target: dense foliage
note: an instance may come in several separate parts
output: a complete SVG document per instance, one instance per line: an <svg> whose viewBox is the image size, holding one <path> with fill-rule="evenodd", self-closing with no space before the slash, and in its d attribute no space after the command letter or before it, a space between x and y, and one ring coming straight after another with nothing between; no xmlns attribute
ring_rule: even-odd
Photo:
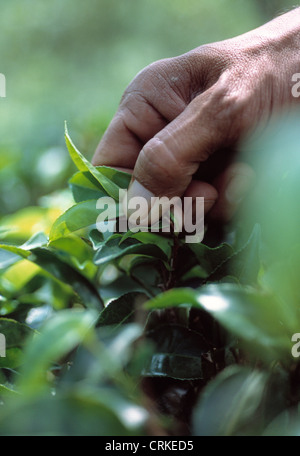
<svg viewBox="0 0 300 456"><path fill-rule="evenodd" d="M65 149L61 126L66 118L72 120L73 136L80 148L90 157L115 110L124 90L132 78L145 66L156 60L181 54L202 44L228 38L258 26L286 7L291 7L295 4L290 0L227 0L208 2L204 0L163 0L88 0L84 3L80 0L54 0L50 2L37 0L9 0L0 0L0 27L3 39L0 43L0 72L7 77L7 97L0 100L0 217L8 213L14 213L23 207L46 204L41 197L62 188L73 171Z"/></svg>
<svg viewBox="0 0 300 456"><path fill-rule="evenodd" d="M299 139L298 126L293 119L254 146L256 152L263 149L265 154L256 153L258 175L257 198L247 205L247 216L224 234L226 242L218 243L213 226L208 225L204 243L186 244L182 236L174 232L169 235L151 232L100 234L95 225L99 212L95 205L99 197L110 196L118 203L119 188L126 189L131 178L128 174L105 167L93 167L75 147L66 132L66 141L70 155L78 170L68 182L75 202L62 193L67 210L59 215L57 208L33 208L3 219L0 235L0 332L6 336L6 357L0 358L0 434L51 435L223 435L300 434L300 424L297 406L299 399L299 367L292 353L292 336L299 331L299 292L298 189L299 161L297 150ZM30 231L36 233L26 240Z"/></svg>

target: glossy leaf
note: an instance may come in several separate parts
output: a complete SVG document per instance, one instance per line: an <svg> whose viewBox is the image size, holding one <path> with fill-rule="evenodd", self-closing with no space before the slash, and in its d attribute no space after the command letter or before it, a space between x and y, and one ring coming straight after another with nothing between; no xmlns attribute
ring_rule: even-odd
<svg viewBox="0 0 300 456"><path fill-rule="evenodd" d="M69 185L71 189L75 202L78 203L85 201L92 200L96 200L103 196L107 196L107 194L103 188L97 180L93 176L90 172L78 172L73 175L69 181Z"/></svg>
<svg viewBox="0 0 300 456"><path fill-rule="evenodd" d="M6 270L1 276L0 283L4 281L7 283L5 285L7 289L9 284L10 291L14 293L18 291L21 291L23 287L39 273L40 273L40 269L36 264L32 263L27 260L20 260L20 257L18 257L18 261Z"/></svg>
<svg viewBox="0 0 300 456"><path fill-rule="evenodd" d="M133 292L132 293L128 293L112 301L105 307L101 313L97 322L97 326L117 326L134 321L134 315L137 308L143 304L147 298L144 294Z"/></svg>
<svg viewBox="0 0 300 456"><path fill-rule="evenodd" d="M291 350L290 337L289 318L285 319L285 310L281 305L272 295L265 295L253 290L244 289L238 285L230 284L219 284L217 285L208 285L197 290L187 289L174 289L158 296L149 301L146 305L146 309L153 309L173 307L180 305L189 305L202 308L208 312L215 318L229 331L248 344L253 352L259 352L262 358L268 361L279 358L284 359L288 362L291 362L290 348Z"/></svg>
<svg viewBox="0 0 300 456"><path fill-rule="evenodd" d="M96 316L95 312L89 311L61 311L50 320L42 330L42 331L27 347L24 357L24 361L22 373L21 386L27 393L33 394L38 389L44 386L45 382L45 373L50 364L58 361L72 350L86 338L96 320Z"/></svg>
<svg viewBox="0 0 300 456"><path fill-rule="evenodd" d="M69 209L62 215L58 218L54 224L51 229L50 236L50 243L58 239L69 235L74 233L80 235L81 231L87 229L91 229L96 227L97 218L100 212L96 208L97 200L92 200L79 203Z"/></svg>
<svg viewBox="0 0 300 456"><path fill-rule="evenodd" d="M213 372L213 366L206 362L203 356L209 348L199 333L190 330L182 326L169 324L170 325L162 325L157 328L146 333L146 337L155 345L154 353L149 364L143 371L143 376L160 377L167 377L184 380L189 379L203 379L208 377Z"/></svg>
<svg viewBox="0 0 300 456"><path fill-rule="evenodd" d="M73 143L69 135L67 130L67 126L65 126L65 134L66 144L71 157L78 170L84 172L88 171L101 185L107 193L108 195L112 197L117 201L119 200L119 186L115 184L112 180L106 177L105 172L101 173L100 169L93 166L78 150Z"/></svg>
<svg viewBox="0 0 300 456"><path fill-rule="evenodd" d="M117 186L123 189L127 189L130 183L132 177L129 173L115 169L115 168L104 166L97 166L96 169L98 170L109 179L114 182Z"/></svg>
<svg viewBox="0 0 300 456"><path fill-rule="evenodd" d="M162 260L167 260L167 258L160 248L155 245L149 244L143 244L137 240L131 239L127 239L121 242L120 235L115 235L108 240L97 252L94 258L95 264L100 265L110 261L116 260L125 255L133 254L146 256L158 258Z"/></svg>
<svg viewBox="0 0 300 456"><path fill-rule="evenodd" d="M202 394L193 414L193 434L199 436L219 436L256 435L261 431L261 417L259 410L263 402L268 376L260 371L252 371L248 368L235 366L228 368L211 381Z"/></svg>
<svg viewBox="0 0 300 456"><path fill-rule="evenodd" d="M128 238L135 239L144 244L150 244L155 245L161 249L163 251L167 258L171 257L173 243L173 239L169 237L160 235L159 234L145 231L146 232L140 232L134 233L128 232L123 236L122 241L122 242L126 239Z"/></svg>

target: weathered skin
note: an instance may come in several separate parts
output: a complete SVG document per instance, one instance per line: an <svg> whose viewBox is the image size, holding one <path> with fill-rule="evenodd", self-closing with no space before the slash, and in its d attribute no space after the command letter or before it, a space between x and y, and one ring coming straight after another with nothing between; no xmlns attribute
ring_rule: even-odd
<svg viewBox="0 0 300 456"><path fill-rule="evenodd" d="M247 164L232 163L224 168L212 182L192 180L194 174L213 153L212 166L217 166L221 151L225 154L238 147L238 143L259 123L267 119L276 112L297 101L291 94L292 75L300 71L300 7L246 34L224 41L202 46L178 57L157 61L140 72L128 86L122 98L118 110L99 144L93 159L94 164L121 167L132 169L134 178L130 190L130 196L172 196L176 195L205 196L205 209L215 217L230 218L253 181L253 172Z"/></svg>

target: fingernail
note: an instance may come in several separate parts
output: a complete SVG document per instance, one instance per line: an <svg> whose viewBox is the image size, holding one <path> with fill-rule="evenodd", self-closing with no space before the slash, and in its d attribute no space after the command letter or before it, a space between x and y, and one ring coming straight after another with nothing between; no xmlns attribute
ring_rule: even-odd
<svg viewBox="0 0 300 456"><path fill-rule="evenodd" d="M228 202L232 205L238 205L242 201L249 191L253 185L254 179L253 175L238 174L234 176L230 180L225 192L225 196Z"/></svg>
<svg viewBox="0 0 300 456"><path fill-rule="evenodd" d="M141 184L135 179L133 178L130 184L128 191L128 199L135 197L142 197L146 199L150 204L151 201L151 197L154 197L154 194L150 191L148 190Z"/></svg>
<svg viewBox="0 0 300 456"><path fill-rule="evenodd" d="M151 202L152 204L151 198L153 198L156 196L152 192L148 190L141 184L137 180L133 178L128 189L127 197L127 201L123 200L123 209L126 214L130 217L131 213L135 211L136 205L134 203L132 208L130 202L134 198L141 198L141 210L139 213L141 220L147 220L149 213L151 209ZM144 212L142 212L142 208L144 208Z"/></svg>

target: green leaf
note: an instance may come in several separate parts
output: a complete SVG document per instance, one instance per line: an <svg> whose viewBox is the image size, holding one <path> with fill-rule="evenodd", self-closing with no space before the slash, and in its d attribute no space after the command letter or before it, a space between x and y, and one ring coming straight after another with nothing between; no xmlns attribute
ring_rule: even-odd
<svg viewBox="0 0 300 456"><path fill-rule="evenodd" d="M45 373L50 364L58 361L65 356L86 338L96 320L96 313L92 311L76 311L64 310L55 315L51 320L47 322L41 333L32 342L28 344L24 357L24 362L22 371L21 386L27 393L35 394L45 383Z"/></svg>
<svg viewBox="0 0 300 456"><path fill-rule="evenodd" d="M107 377L107 373L112 379L116 375L120 376L125 365L127 364L131 357L133 349L133 345L142 335L142 327L136 323L129 323L125 325L118 325L118 327L108 326L102 326L97 328L97 333L105 349L100 354L98 361L101 365L98 370L102 369Z"/></svg>
<svg viewBox="0 0 300 456"><path fill-rule="evenodd" d="M93 251L90 245L89 245L79 237L75 235L68 235L70 236L60 238L50 242L48 246L63 253L75 264L83 264L88 261L92 261L93 255Z"/></svg>
<svg viewBox="0 0 300 456"><path fill-rule="evenodd" d="M6 251L14 254L26 259L27 258L30 256L30 251L28 251L24 249L21 247L19 247L11 245L0 244L0 249L6 250Z"/></svg>
<svg viewBox="0 0 300 456"><path fill-rule="evenodd" d="M148 415L146 410L127 399L115 389L103 388L97 388L84 385L80 388L74 387L69 391L60 391L54 396L47 394L40 394L35 397L18 398L14 401L10 401L10 405L4 416L0 416L0 435L51 436L108 436L135 436L143 435Z"/></svg>
<svg viewBox="0 0 300 456"><path fill-rule="evenodd" d="M114 183L114 182L105 176L105 170L102 174L100 167L96 168L80 153L73 143L69 136L67 129L67 125L65 125L65 134L66 144L71 157L78 170L84 172L88 171L101 185L107 193L107 194L113 198L117 201L119 200L119 186Z"/></svg>
<svg viewBox="0 0 300 456"><path fill-rule="evenodd" d="M68 285L76 292L81 299L82 302L86 307L94 309L101 309L103 305L102 300L94 284L70 265L58 256L56 252L41 248L32 250L32 255L29 259L55 278Z"/></svg>
<svg viewBox="0 0 300 456"><path fill-rule="evenodd" d="M209 366L209 363L203 358L203 354L207 353L209 348L200 334L193 331L183 326L172 324L162 325L157 328L146 333L146 338L156 346L155 351L148 366L143 369L143 376L162 377L168 377L181 380L202 379L206 378L211 375L213 369L213 365Z"/></svg>
<svg viewBox="0 0 300 456"><path fill-rule="evenodd" d="M216 281L221 279L226 276L231 276L237 278L241 284L254 284L256 283L260 265L260 257L259 253L260 249L260 226L256 224L247 242L236 252L226 259L211 272L207 280L210 281Z"/></svg>
<svg viewBox="0 0 300 456"><path fill-rule="evenodd" d="M74 235L70 235L70 236L57 239L49 244L49 247L55 251L62 260L66 262L71 266L78 270L83 275L91 281L95 279L97 272L97 267L93 263L93 257L94 253L92 247L86 242L79 237Z"/></svg>
<svg viewBox="0 0 300 456"><path fill-rule="evenodd" d="M0 244L0 269L4 269L14 264L20 260L21 255L24 259L30 255L29 251L27 254L25 251L28 251L33 248L43 246L47 244L48 240L47 236L43 233L40 232L31 237L26 243L19 247L12 245Z"/></svg>
<svg viewBox="0 0 300 456"><path fill-rule="evenodd" d="M250 289L243 288L239 285L222 283L204 286L196 290L186 288L170 290L154 298L146 303L146 309L155 309L173 307L180 305L190 305L196 307L200 307L208 312L224 326L228 331L247 343L248 349L254 353L259 354L261 358L268 362L279 358L287 362L291 362L291 345L290 338L292 333L289 327L289 318L285 318L285 308L271 295L266 295Z"/></svg>
<svg viewBox="0 0 300 456"><path fill-rule="evenodd" d="M3 274L0 281L2 286L7 290L8 290L12 293L21 292L22 288L26 286L35 276L41 272L39 267L33 263L32 263L27 260L23 260L19 257L17 262L8 268Z"/></svg>
<svg viewBox="0 0 300 456"><path fill-rule="evenodd" d="M248 368L236 366L230 366L210 382L200 397L200 400L193 413L193 434L199 436L226 436L249 435L258 435L262 429L262 425L258 413L263 401L265 391L268 377L265 373L257 371L252 371Z"/></svg>
<svg viewBox="0 0 300 456"><path fill-rule="evenodd" d="M5 318L0 318L0 333L4 335L6 340L6 357L0 359L0 368L9 368L13 369L20 366L23 362L22 349L27 341L35 334L35 331L26 325L20 323L14 320Z"/></svg>
<svg viewBox="0 0 300 456"><path fill-rule="evenodd" d="M97 226L97 222L102 210L97 208L97 200L89 200L76 204L70 208L56 220L52 227L50 234L50 243L60 238L73 234L88 236L87 231L95 230ZM114 222L118 216L119 210L119 204L115 204L109 205L109 203L105 209L105 215L108 216L110 222Z"/></svg>
<svg viewBox="0 0 300 456"><path fill-rule="evenodd" d="M140 255L157 258L166 261L167 257L160 248L155 245L149 244L144 244L134 239L127 239L122 242L120 235L114 235L98 250L94 258L95 265L100 265L110 261L118 259L125 255L133 254Z"/></svg>
<svg viewBox="0 0 300 456"><path fill-rule="evenodd" d="M4 227L0 227L0 239L4 239L12 230L11 228Z"/></svg>
<svg viewBox="0 0 300 456"><path fill-rule="evenodd" d="M6 339L6 348L23 347L29 336L32 336L35 332L29 327L14 320L5 318L0 318L0 333L4 334Z"/></svg>
<svg viewBox="0 0 300 456"><path fill-rule="evenodd" d="M83 304L87 307L97 309L102 308L103 304L102 300L98 292L93 283L78 271L64 259L59 256L59 252L52 251L45 248L34 248L31 252L11 246L3 246L3 248L12 249L13 252L37 265L49 274L56 279L69 286L76 292L81 299Z"/></svg>
<svg viewBox="0 0 300 456"><path fill-rule="evenodd" d="M227 260L234 254L233 248L228 244L222 244L215 248L211 248L201 243L191 243L186 245L185 250L187 250L187 248L192 251L196 258L198 263L205 272L207 277L208 277Z"/></svg>
<svg viewBox="0 0 300 456"><path fill-rule="evenodd" d="M287 325L288 321L285 317L285 310L274 296L257 292L256 290L246 289L234 284L221 284L204 287L198 291L197 299L199 304L223 325L228 331L236 336L246 343L249 351L255 353L267 362L277 359L281 359L287 362L291 362L291 352L290 331Z"/></svg>
<svg viewBox="0 0 300 456"><path fill-rule="evenodd" d="M256 225L246 243L236 251L235 251L231 245L225 243L215 248L211 248L201 243L184 245L180 248L179 252L178 265L176 273L178 277L182 277L183 283L187 280L198 279L199 284L204 282L227 281L229 277L237 279L240 283L247 284L256 284L258 272L260 267L260 258L259 254L260 246L260 227ZM191 250L193 255L188 254Z"/></svg>
<svg viewBox="0 0 300 456"><path fill-rule="evenodd" d="M97 180L92 176L90 172L78 172L74 175L73 175L69 181L69 185L71 189L75 202L78 203L85 201L92 200L96 200L103 196L107 196L107 194L103 188Z"/></svg>
<svg viewBox="0 0 300 456"><path fill-rule="evenodd" d="M270 437L272 436L279 437L277 436L283 437L300 436L300 417L299 410L295 408L291 408L285 410L281 413L275 418L269 424L264 431L262 435Z"/></svg>
<svg viewBox="0 0 300 456"><path fill-rule="evenodd" d="M163 377L172 378L178 380L187 380L204 379L203 366L203 361L200 357L186 356L174 354L157 353L152 356L149 365L142 371L142 375L146 377Z"/></svg>
<svg viewBox="0 0 300 456"><path fill-rule="evenodd" d="M197 300L197 292L190 288L175 288L177 289L172 289L161 294L148 301L145 305L145 308L148 310L165 309L175 307L181 305L188 305L192 306L199 307L199 304Z"/></svg>
<svg viewBox="0 0 300 456"><path fill-rule="evenodd" d="M43 247L43 246L47 245L48 241L48 237L42 232L37 232L39 233L34 234L30 239L21 246L22 249L29 250L39 247Z"/></svg>
<svg viewBox="0 0 300 456"><path fill-rule="evenodd" d="M129 324L114 326L102 326L97 328L93 337L87 344L79 346L72 358L73 370L68 370L64 378L64 383L71 386L74 382L89 383L95 385L102 383L106 384L108 380L115 383L116 382L120 385L127 387L130 380L124 372L124 369L132 358L132 354L135 349L136 342L142 335L142 327L134 323L127 323Z"/></svg>
<svg viewBox="0 0 300 456"><path fill-rule="evenodd" d="M97 166L96 169L112 181L119 187L123 189L127 189L129 186L132 177L131 174L116 169L111 167L103 166Z"/></svg>
<svg viewBox="0 0 300 456"><path fill-rule="evenodd" d="M23 350L19 348L15 347L16 348L10 348L6 350L6 357L4 358L0 358L0 368L16 369L16 368L20 367L23 363Z"/></svg>
<svg viewBox="0 0 300 456"><path fill-rule="evenodd" d="M58 239L69 235L74 233L79 235L83 229L84 230L88 228L91 229L96 226L96 222L100 212L96 208L97 200L91 200L76 204L73 206L58 218L54 224L51 229L50 236L50 243Z"/></svg>
<svg viewBox="0 0 300 456"><path fill-rule="evenodd" d="M160 248L167 258L171 257L173 243L173 239L165 236L160 235L156 233L148 232L147 231L143 232L131 233L133 232L128 231L122 238L121 242L128 238L135 239L144 244L150 244L155 245Z"/></svg>
<svg viewBox="0 0 300 456"><path fill-rule="evenodd" d="M103 233L99 232L97 229L93 229L95 230L90 231L88 236L90 241L92 244L94 250L96 250L100 248L103 244L105 242L105 238Z"/></svg>
<svg viewBox="0 0 300 456"><path fill-rule="evenodd" d="M11 388L4 385L0 384L0 397L3 396L7 397L8 396L14 396L19 394L14 390Z"/></svg>
<svg viewBox="0 0 300 456"><path fill-rule="evenodd" d="M130 323L134 321L134 315L136 310L138 306L142 305L147 299L147 297L141 293L136 292L132 292L124 295L110 302L103 310L100 315L96 326L105 326L109 325L114 326L118 326L126 323Z"/></svg>
<svg viewBox="0 0 300 456"><path fill-rule="evenodd" d="M2 248L0 246L0 269L5 269L10 266L14 264L20 260L20 256L15 253L5 248L6 247Z"/></svg>

